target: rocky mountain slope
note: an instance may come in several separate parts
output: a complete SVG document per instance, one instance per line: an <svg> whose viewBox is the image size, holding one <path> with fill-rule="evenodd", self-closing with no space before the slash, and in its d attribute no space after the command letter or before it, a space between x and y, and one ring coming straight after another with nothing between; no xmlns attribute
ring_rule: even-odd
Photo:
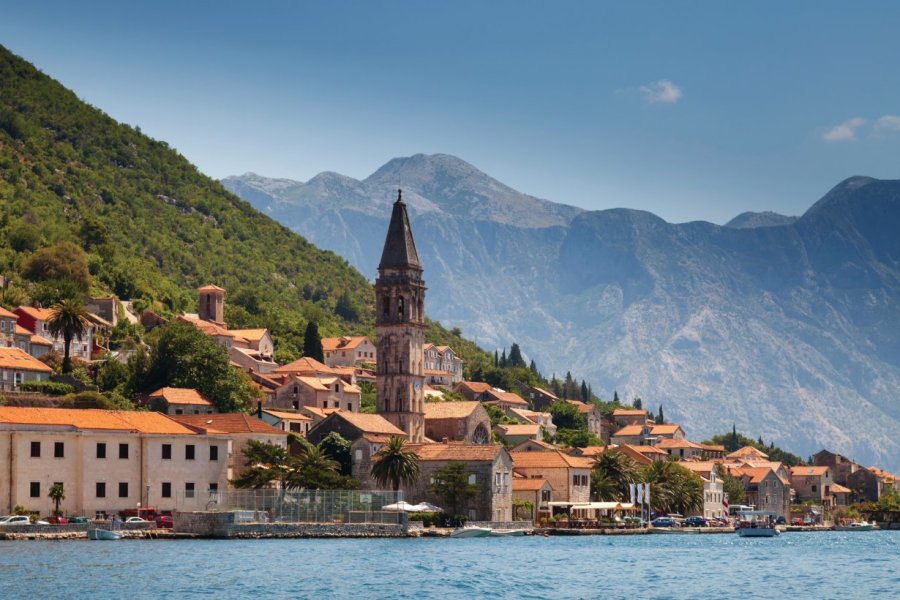
<svg viewBox="0 0 900 600"><path fill-rule="evenodd" d="M642 397L646 406L664 405L667 419L680 421L694 440L736 428L806 455L825 447L892 469L900 468L900 243L900 182L856 177L842 182L798 219L772 214L742 215L724 227L702 222L670 224L645 211L625 210L585 211L519 194L455 157L421 155L393 160L363 181L327 172L305 183L248 175L223 180L224 186L317 244L345 257L367 277L373 278L391 203L400 184L411 206L412 222L429 289L427 311L448 325L457 326L488 348L519 343L545 372L580 372L609 397L615 388L623 398Z"/></svg>

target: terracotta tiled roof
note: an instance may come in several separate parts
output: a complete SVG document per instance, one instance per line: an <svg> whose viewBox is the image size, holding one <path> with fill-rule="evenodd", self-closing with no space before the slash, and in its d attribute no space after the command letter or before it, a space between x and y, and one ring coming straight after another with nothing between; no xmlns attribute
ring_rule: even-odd
<svg viewBox="0 0 900 600"><path fill-rule="evenodd" d="M724 445L710 444L704 444L699 444L702 449L708 452L713 452L724 453L725 449Z"/></svg>
<svg viewBox="0 0 900 600"><path fill-rule="evenodd" d="M848 494L852 492L850 489L838 484L834 483L831 487L832 494Z"/></svg>
<svg viewBox="0 0 900 600"><path fill-rule="evenodd" d="M238 336L248 341L260 341L268 331L266 328L258 328L256 329L229 329L228 331L233 335Z"/></svg>
<svg viewBox="0 0 900 600"><path fill-rule="evenodd" d="M15 309L15 312L20 312L40 321L47 321L56 313L52 309L31 307L27 306L20 306Z"/></svg>
<svg viewBox="0 0 900 600"><path fill-rule="evenodd" d="M226 329L208 321L204 321L194 317L186 315L182 315L178 317L179 321L191 324L207 336L240 338Z"/></svg>
<svg viewBox="0 0 900 600"><path fill-rule="evenodd" d="M149 398L160 397L170 404L195 405L193 404L212 405L212 403L201 395L197 390L188 388L163 387L150 394Z"/></svg>
<svg viewBox="0 0 900 600"><path fill-rule="evenodd" d="M746 446L737 450L727 455L728 458L766 458L769 456L761 451L751 446Z"/></svg>
<svg viewBox="0 0 900 600"><path fill-rule="evenodd" d="M554 445L550 443L541 440L529 439L521 442L515 446L511 451L525 451L523 450L517 450L520 448L526 446L532 445L536 445L546 450L557 450L558 448Z"/></svg>
<svg viewBox="0 0 900 600"><path fill-rule="evenodd" d="M321 342L324 351L347 350L351 350L368 340L366 336L343 336L338 338L322 338Z"/></svg>
<svg viewBox="0 0 900 600"><path fill-rule="evenodd" d="M507 404L514 404L527 407L528 403L515 393L503 391L496 389L492 389L488 391L488 395L497 401Z"/></svg>
<svg viewBox="0 0 900 600"><path fill-rule="evenodd" d="M337 411L332 418L340 418L346 421L361 431L365 433L406 436L406 434L387 420L382 415L376 414L369 414L341 411Z"/></svg>
<svg viewBox="0 0 900 600"><path fill-rule="evenodd" d="M578 400L565 400L569 403L575 405L578 409L580 413L584 414L592 412L595 408L594 404L589 404Z"/></svg>
<svg viewBox="0 0 900 600"><path fill-rule="evenodd" d="M716 463L712 461L683 461L678 464L694 472L702 475L707 474L713 470L714 470Z"/></svg>
<svg viewBox="0 0 900 600"><path fill-rule="evenodd" d="M18 315L2 307L0 307L0 317L16 319L18 318Z"/></svg>
<svg viewBox="0 0 900 600"><path fill-rule="evenodd" d="M486 392L491 390L492 386L489 384L481 382L473 382L465 381L459 383L458 386L466 388L472 392L477 394Z"/></svg>
<svg viewBox="0 0 900 600"><path fill-rule="evenodd" d="M643 425L628 425L618 430L614 433L612 437L623 436L631 437L634 436L641 436L643 431Z"/></svg>
<svg viewBox="0 0 900 600"><path fill-rule="evenodd" d="M640 409L636 409L616 408L612 413L613 417L618 416L645 416L648 414L646 410Z"/></svg>
<svg viewBox="0 0 900 600"><path fill-rule="evenodd" d="M549 486L549 484L546 480L537 478L537 479L516 478L512 480L512 491L537 491L542 490L545 484Z"/></svg>
<svg viewBox="0 0 900 600"><path fill-rule="evenodd" d="M261 420L244 413L223 413L219 414L193 415L174 415L170 417L183 424L203 430L219 432L231 434L246 433L285 435L283 431L277 429Z"/></svg>
<svg viewBox="0 0 900 600"><path fill-rule="evenodd" d="M13 347L4 347L0 349L0 368L46 373L52 373L52 369L48 366L30 355L19 348Z"/></svg>
<svg viewBox="0 0 900 600"><path fill-rule="evenodd" d="M432 444L412 445L408 447L416 453L421 461L494 461L503 450L503 446L490 444L437 443Z"/></svg>
<svg viewBox="0 0 900 600"><path fill-rule="evenodd" d="M651 446L627 445L632 450L646 456L651 456L655 455L668 457L668 453L655 447Z"/></svg>
<svg viewBox="0 0 900 600"><path fill-rule="evenodd" d="M334 373L333 369L322 363L310 357L304 357L297 360L277 368L272 372L277 374L306 373Z"/></svg>
<svg viewBox="0 0 900 600"><path fill-rule="evenodd" d="M8 407L0 407L0 423L28 425L49 425L69 427L78 430L105 430L130 431L151 434L193 435L196 432L161 413L130 411L114 411L94 409L71 409Z"/></svg>
<svg viewBox="0 0 900 600"><path fill-rule="evenodd" d="M539 452L518 451L510 453L512 457L515 468L580 468L591 469L594 463L593 459L581 457L573 457L565 454L558 450Z"/></svg>
<svg viewBox="0 0 900 600"><path fill-rule="evenodd" d="M303 406L300 410L304 411L317 417L323 419L335 412L344 412L337 408L321 409L317 407L311 406Z"/></svg>
<svg viewBox="0 0 900 600"><path fill-rule="evenodd" d="M426 402L424 406L425 419L453 419L466 418L472 414L478 407L480 403L476 401L456 401L452 402Z"/></svg>
<svg viewBox="0 0 900 600"><path fill-rule="evenodd" d="M535 387L531 389L533 389L538 392L546 396L555 400L559 400L557 396L551 392L541 388Z"/></svg>
<svg viewBox="0 0 900 600"><path fill-rule="evenodd" d="M305 415L295 412L284 411L269 409L264 409L263 412L282 420L303 421L310 421L311 419Z"/></svg>
<svg viewBox="0 0 900 600"><path fill-rule="evenodd" d="M33 345L39 345L48 347L52 347L53 343L45 338L37 335L30 335L30 343Z"/></svg>
<svg viewBox="0 0 900 600"><path fill-rule="evenodd" d="M208 284L198 288L197 292L198 291L218 291L225 292L225 290L224 289L213 284Z"/></svg>
<svg viewBox="0 0 900 600"><path fill-rule="evenodd" d="M588 447L581 448L580 451L581 456L586 457L594 457L598 456L602 454L607 450L607 446L586 446Z"/></svg>
<svg viewBox="0 0 900 600"><path fill-rule="evenodd" d="M685 448L701 450L704 449L702 445L683 439L663 439L658 441L655 447L663 450L671 448L672 449L680 449Z"/></svg>
<svg viewBox="0 0 900 600"><path fill-rule="evenodd" d="M790 468L791 476L823 476L828 470L828 466L795 466Z"/></svg>
<svg viewBox="0 0 900 600"><path fill-rule="evenodd" d="M494 428L503 432L503 435L508 436L536 436L540 431L540 425L534 424L499 424Z"/></svg>
<svg viewBox="0 0 900 600"><path fill-rule="evenodd" d="M676 424L660 424L651 426L651 435L667 435L674 434L680 429L680 425Z"/></svg>

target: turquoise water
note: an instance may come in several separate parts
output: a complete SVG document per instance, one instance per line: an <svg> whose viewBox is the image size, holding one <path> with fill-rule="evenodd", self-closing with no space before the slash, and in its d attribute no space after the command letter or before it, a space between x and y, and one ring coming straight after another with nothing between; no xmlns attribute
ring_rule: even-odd
<svg viewBox="0 0 900 600"><path fill-rule="evenodd" d="M731 534L682 536L485 538L481 539L168 541L125 540L118 542L59 541L55 542L0 542L0 599L61 598L254 598L464 598L487 597L518 598L832 598L839 599L897 598L900 587L900 532L830 532L826 533L788 533L773 539L743 539Z"/></svg>

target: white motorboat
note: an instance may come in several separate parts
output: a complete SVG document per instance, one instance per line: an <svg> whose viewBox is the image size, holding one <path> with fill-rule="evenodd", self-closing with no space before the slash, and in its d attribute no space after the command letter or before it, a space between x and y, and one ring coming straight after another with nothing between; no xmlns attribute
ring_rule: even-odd
<svg viewBox="0 0 900 600"><path fill-rule="evenodd" d="M761 511L745 511L740 513L740 518L736 531L740 537L775 537L780 533L777 529L775 523L776 513Z"/></svg>
<svg viewBox="0 0 900 600"><path fill-rule="evenodd" d="M89 540L100 540L109 541L122 539L123 535L122 531L116 531L97 528L99 529L88 529L87 534Z"/></svg>
<svg viewBox="0 0 900 600"><path fill-rule="evenodd" d="M459 538L468 538L485 537L491 534L492 530L491 528L477 527L459 527L450 534L450 537Z"/></svg>
<svg viewBox="0 0 900 600"><path fill-rule="evenodd" d="M875 523L869 523L865 521L861 521L859 522L852 522L846 525L837 525L833 528L837 531L872 531L875 527Z"/></svg>
<svg viewBox="0 0 900 600"><path fill-rule="evenodd" d="M525 530L521 529L492 529L489 534L490 537L504 537L521 536L525 535Z"/></svg>

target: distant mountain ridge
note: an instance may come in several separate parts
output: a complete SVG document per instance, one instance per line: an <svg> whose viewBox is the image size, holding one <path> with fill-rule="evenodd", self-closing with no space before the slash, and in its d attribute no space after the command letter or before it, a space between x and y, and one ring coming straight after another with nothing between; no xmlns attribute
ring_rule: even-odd
<svg viewBox="0 0 900 600"><path fill-rule="evenodd" d="M259 176L227 178L222 184L317 244L344 256L366 276L373 278L389 206L401 177L429 290L427 312L491 348L519 342L544 371L581 373L608 397L615 388L622 398L642 397L646 406L664 405L667 418L681 422L693 440L737 428L806 455L826 447L865 462L900 469L900 236L900 182L854 177L842 182L799 218L770 214L740 216L724 227L702 222L671 224L647 212L625 209L586 211L518 194L453 156L418 156L393 160L363 181L327 173L304 183L271 182Z"/></svg>

